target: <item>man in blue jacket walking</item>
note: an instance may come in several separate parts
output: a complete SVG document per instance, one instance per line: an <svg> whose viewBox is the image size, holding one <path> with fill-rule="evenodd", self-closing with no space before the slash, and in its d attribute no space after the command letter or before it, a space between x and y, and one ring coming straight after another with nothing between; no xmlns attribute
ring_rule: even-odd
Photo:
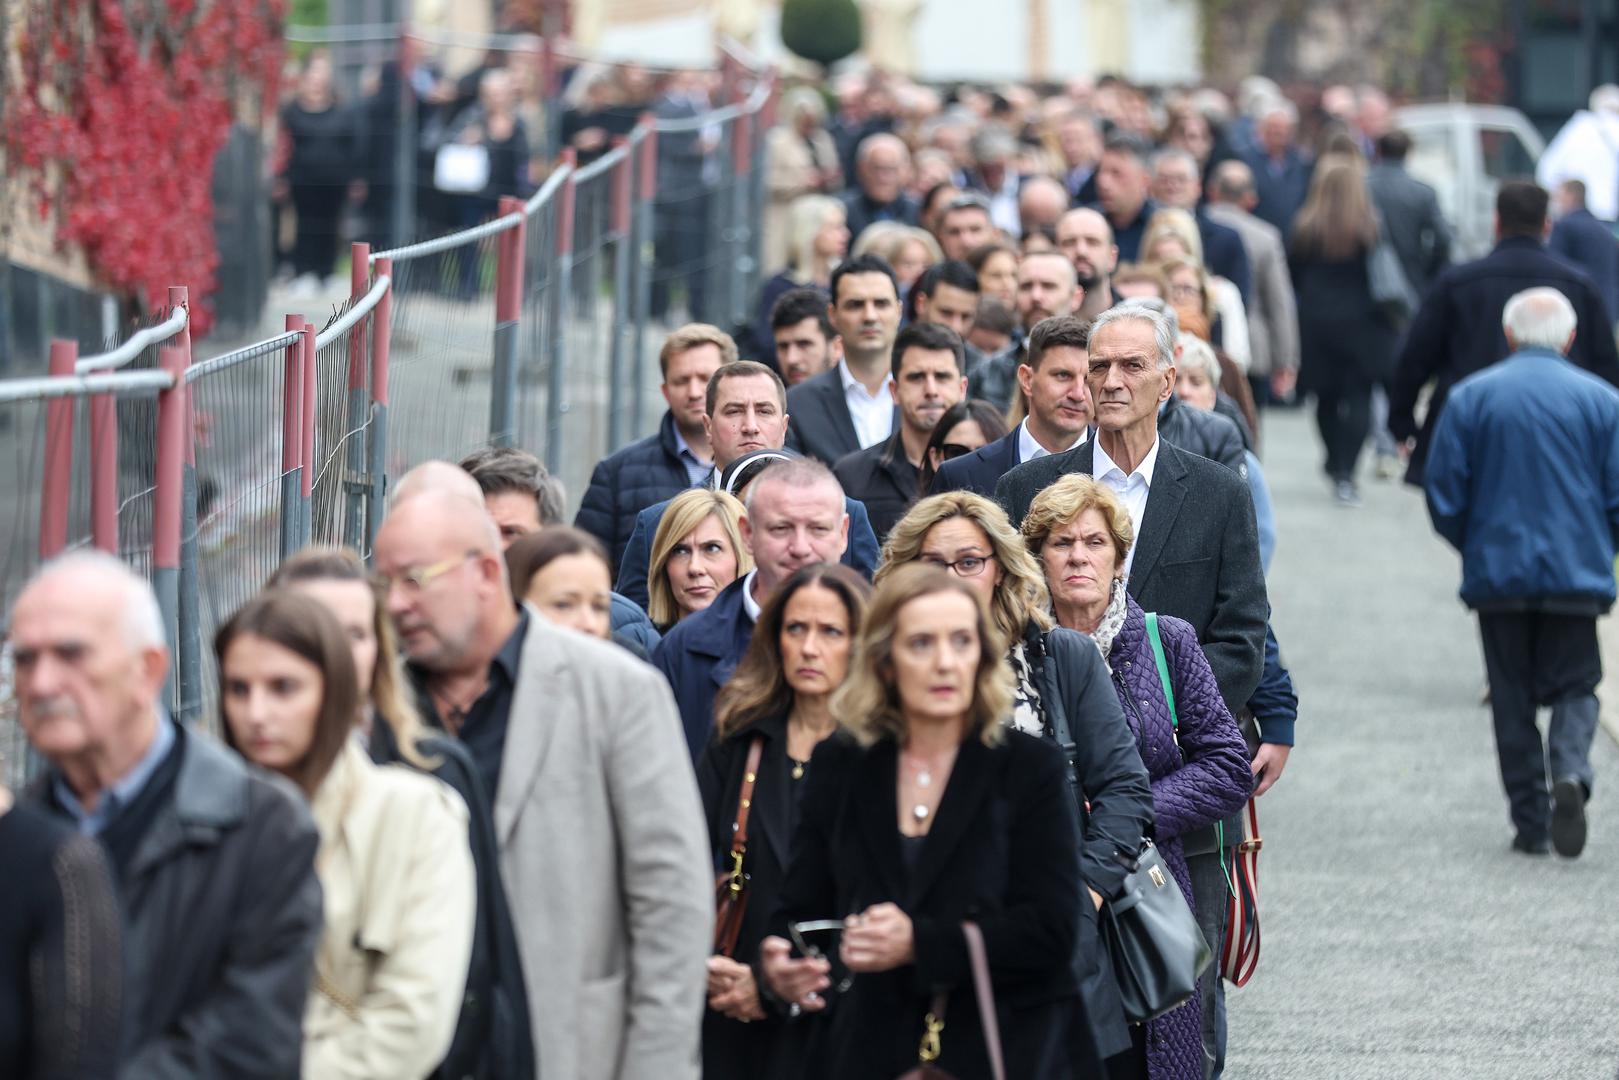
<svg viewBox="0 0 1619 1080"><path fill-rule="evenodd" d="M1619 524L1619 391L1566 360L1578 326L1573 304L1556 288L1538 287L1515 294L1504 307L1503 326L1512 353L1507 359L1456 384L1436 428L1425 476L1427 504L1435 529L1463 555L1462 600L1478 614L1490 689L1500 768L1516 833L1512 848L1528 854L1580 855L1586 839L1585 805L1592 789L1591 747L1598 719L1596 688L1602 675L1595 620L1615 603L1614 561ZM1551 708L1547 748L1541 742L1535 712L1542 704ZM1605 325L1585 332L1607 334Z"/></svg>

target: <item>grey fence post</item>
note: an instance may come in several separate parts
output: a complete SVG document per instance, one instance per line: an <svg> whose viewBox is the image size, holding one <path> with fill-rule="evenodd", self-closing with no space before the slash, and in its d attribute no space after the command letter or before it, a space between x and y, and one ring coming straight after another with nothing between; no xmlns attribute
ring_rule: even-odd
<svg viewBox="0 0 1619 1080"><path fill-rule="evenodd" d="M401 246L412 242L415 230L415 201L416 157L419 138L417 130L418 116L415 93L410 81L410 73L414 68L413 43L409 37L401 37L399 45L399 97L397 113L397 132L393 168L395 185L391 224L393 236L390 246Z"/></svg>
<svg viewBox="0 0 1619 1080"><path fill-rule="evenodd" d="M375 310L372 323L371 378L372 408L368 442L368 466L371 489L367 503L365 555L369 561L375 537L385 512L388 405L393 263L391 258L378 258L375 265L377 278L388 277L391 283L382 295Z"/></svg>
<svg viewBox="0 0 1619 1080"><path fill-rule="evenodd" d="M283 561L298 550L300 533L298 517L299 495L301 479L303 343L301 335L285 348L283 360L283 397L282 464L280 503L280 554ZM303 324L302 315L287 314L284 328L289 332L302 332Z"/></svg>
<svg viewBox="0 0 1619 1080"><path fill-rule="evenodd" d="M614 236L612 317L610 325L609 452L615 451L629 441L627 433L637 432L638 415L631 418L628 410L637 404L638 386L626 386L626 354L632 344L631 312L631 201L633 189L633 148L625 138L619 137L613 143L624 155L623 160L613 168L611 179L611 212L610 227Z"/></svg>
<svg viewBox="0 0 1619 1080"><path fill-rule="evenodd" d="M348 440L343 490L344 504L342 521L341 543L358 548L370 486L366 476L367 464L366 446L358 435L366 423L368 409L367 388L369 369L365 333L371 318L367 315L350 328L348 367L346 432ZM351 304L359 303L369 289L370 244L356 241L351 247Z"/></svg>
<svg viewBox="0 0 1619 1080"><path fill-rule="evenodd" d="M571 169L558 194L554 235L556 256L553 282L551 332L545 444L545 464L553 475L561 474L564 442L563 423L569 407L565 400L566 388L567 344L570 331L574 222L577 187L574 173L575 155L570 147L562 151L562 166Z"/></svg>
<svg viewBox="0 0 1619 1080"><path fill-rule="evenodd" d="M306 320L302 325L302 375L299 442L301 467L299 485L297 546L301 548L310 544L313 538L313 484L316 472L314 457L314 436L316 423L317 385L317 364L316 331L314 325Z"/></svg>
<svg viewBox="0 0 1619 1080"><path fill-rule="evenodd" d="M645 412L645 389L646 327L650 319L652 280L654 269L653 239L654 235L654 208L657 174L657 133L650 113L642 118L644 136L638 151L637 202L632 214L635 237L634 242L635 305L633 309L633 364L636 408L636 430L644 430L649 426Z"/></svg>
<svg viewBox="0 0 1619 1080"><path fill-rule="evenodd" d="M523 202L515 197L501 196L498 211L501 217L514 213L519 215L519 224L497 235L496 325L494 329L489 441L492 446L509 447L516 443L516 409L518 398L518 370L519 336L523 291L523 267L526 249L526 218L522 217Z"/></svg>

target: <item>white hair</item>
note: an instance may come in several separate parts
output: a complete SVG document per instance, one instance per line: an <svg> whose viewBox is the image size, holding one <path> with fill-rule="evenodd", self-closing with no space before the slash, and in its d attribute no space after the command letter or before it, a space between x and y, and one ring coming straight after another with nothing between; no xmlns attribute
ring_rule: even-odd
<svg viewBox="0 0 1619 1080"><path fill-rule="evenodd" d="M42 565L30 579L25 589L50 579L65 576L82 582L83 586L116 603L128 646L137 651L149 648L167 648L167 635L164 619L157 599L149 582L120 559L98 550L77 550L54 558Z"/></svg>
<svg viewBox="0 0 1619 1080"><path fill-rule="evenodd" d="M1299 121L1298 109L1287 98L1276 98L1265 102L1260 108L1256 118L1261 122L1277 115L1283 116L1291 126L1296 126Z"/></svg>
<svg viewBox="0 0 1619 1080"><path fill-rule="evenodd" d="M1221 376L1221 368L1212 346L1201 338L1188 333L1183 333L1176 336L1181 353L1179 370L1202 370L1215 387L1219 387Z"/></svg>
<svg viewBox="0 0 1619 1080"><path fill-rule="evenodd" d="M1522 291L1509 298L1503 312L1502 325L1516 348L1543 348L1564 354L1577 325L1577 317L1569 300L1555 288L1541 286Z"/></svg>
<svg viewBox="0 0 1619 1080"><path fill-rule="evenodd" d="M1146 323L1152 328L1158 358L1157 368L1164 371L1175 364L1175 343L1179 325L1172 326L1168 314L1160 307L1155 307L1153 303L1139 300L1127 300L1105 311L1094 320L1090 329L1090 341L1094 350L1098 334L1109 325L1127 321Z"/></svg>

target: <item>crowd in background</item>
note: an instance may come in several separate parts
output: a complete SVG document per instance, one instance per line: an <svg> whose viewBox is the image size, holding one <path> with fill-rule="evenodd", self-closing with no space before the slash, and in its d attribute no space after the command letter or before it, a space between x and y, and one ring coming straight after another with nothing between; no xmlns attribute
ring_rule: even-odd
<svg viewBox="0 0 1619 1080"><path fill-rule="evenodd" d="M572 525L557 480L520 447L418 465L394 485L369 568L343 550L302 551L218 632L220 740L173 723L161 704L169 662L155 599L145 581L110 557L74 553L40 570L9 619L22 725L51 770L0 824L0 851L41 870L0 904L37 974L0 997L0 1053L26 1063L16 1075L102 1075L114 1059L120 1076L890 1077L923 1060L959 1077L1077 1077L1215 1078L1223 1072L1228 1028L1219 966L1161 1012L1122 992L1108 936L1127 883L1155 848L1209 947L1223 953L1243 811L1284 774L1300 704L1272 627L1265 575L1278 538L1260 454L1265 407L1313 396L1332 497L1350 507L1379 389L1393 389L1386 426L1412 435L1408 389L1473 370L1446 355L1469 332L1433 299L1477 284L1454 273L1433 193L1401 170L1408 144L1378 91L1328 88L1303 143L1297 105L1252 79L1235 107L1213 90L1155 96L1111 78L1040 96L1019 88L941 93L890 78L788 91L768 144L770 274L751 326L680 325L662 341L660 426L598 463ZM682 75L654 84L624 69L592 84L561 128L584 156L654 92L671 108L699 108L705 88ZM462 79L463 109L439 113L450 146L521 140L525 94L497 67ZM1547 192L1507 184L1497 210L1503 248L1540 246ZM328 140L329 76L313 61L288 112L295 139ZM1593 353L1569 358L1609 375L1612 314L1589 297L1575 305ZM1378 285L1373 255L1386 246L1410 292L1403 309ZM1533 790L1513 803L1520 829L1536 827ZM1544 339L1509 318L1508 342Z"/></svg>

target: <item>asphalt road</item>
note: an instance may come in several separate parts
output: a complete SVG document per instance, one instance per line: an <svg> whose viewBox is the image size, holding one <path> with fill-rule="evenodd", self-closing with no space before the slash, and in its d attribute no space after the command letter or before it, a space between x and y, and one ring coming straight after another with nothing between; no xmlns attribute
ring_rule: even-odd
<svg viewBox="0 0 1619 1080"><path fill-rule="evenodd" d="M1281 782L1260 801L1262 958L1250 985L1231 992L1228 1076L1234 1080L1488 1080L1612 1080L1619 1071L1619 833L1619 748L1600 730L1593 755L1597 781L1587 851L1576 861L1515 855L1496 765L1476 626L1456 597L1460 561L1429 528L1419 492L1391 482L1365 481L1365 507L1352 511L1333 504L1321 473L1313 425L1305 412L1268 416L1263 458L1279 514L1279 547L1270 578L1274 625L1301 696L1298 744Z"/></svg>

